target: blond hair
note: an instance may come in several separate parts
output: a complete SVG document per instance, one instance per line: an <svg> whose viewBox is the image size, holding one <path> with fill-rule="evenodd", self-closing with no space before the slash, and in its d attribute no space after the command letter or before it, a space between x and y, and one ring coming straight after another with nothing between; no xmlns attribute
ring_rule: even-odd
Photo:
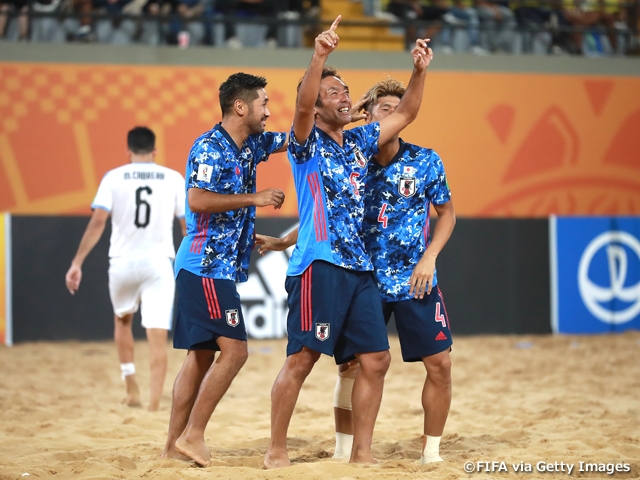
<svg viewBox="0 0 640 480"><path fill-rule="evenodd" d="M367 98L362 107L366 111L370 112L380 97L389 96L395 96L401 99L405 92L406 89L403 83L388 76L387 78L379 82L370 89L367 93Z"/></svg>

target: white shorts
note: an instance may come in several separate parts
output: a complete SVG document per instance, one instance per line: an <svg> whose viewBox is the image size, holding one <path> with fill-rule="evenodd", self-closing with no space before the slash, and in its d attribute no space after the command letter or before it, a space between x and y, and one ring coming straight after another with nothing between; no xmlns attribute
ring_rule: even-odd
<svg viewBox="0 0 640 480"><path fill-rule="evenodd" d="M139 258L120 257L110 258L109 275L109 291L114 312L116 316L121 317L136 312L142 303L141 311L142 323L143 328L155 328L171 330L175 291L175 284L172 259L165 257Z"/></svg>

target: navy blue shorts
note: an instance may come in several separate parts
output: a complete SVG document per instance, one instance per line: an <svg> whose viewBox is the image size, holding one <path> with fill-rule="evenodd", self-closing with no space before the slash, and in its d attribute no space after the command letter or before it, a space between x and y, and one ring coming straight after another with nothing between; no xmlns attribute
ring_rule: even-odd
<svg viewBox="0 0 640 480"><path fill-rule="evenodd" d="M385 322L389 322L392 312L395 316L395 320L399 338L403 360L407 362L413 362L420 361L424 357L430 356L451 348L452 338L448 317L442 295L438 285L432 289L431 294L425 295L423 299L414 299L396 302L383 302L383 309Z"/></svg>
<svg viewBox="0 0 640 480"><path fill-rule="evenodd" d="M178 274L176 281L177 306L173 340L174 348L192 350L204 349L209 350L220 350L216 340L219 336L246 341L247 336L241 308L240 298L234 282L230 280L224 280L201 277L183 269Z"/></svg>
<svg viewBox="0 0 640 480"><path fill-rule="evenodd" d="M389 349L386 327L382 313L382 306L378 288L372 272L360 272L345 269L324 261L315 261L300 275L287 277L285 284L288 295L288 304L289 310L287 322L288 339L287 356L297 352L305 346L315 351L334 357L338 365L354 358L354 354L384 351Z"/></svg>

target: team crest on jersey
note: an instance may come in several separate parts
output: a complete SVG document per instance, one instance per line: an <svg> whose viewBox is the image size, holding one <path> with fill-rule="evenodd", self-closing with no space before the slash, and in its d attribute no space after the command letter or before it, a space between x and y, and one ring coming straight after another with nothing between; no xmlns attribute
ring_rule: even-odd
<svg viewBox="0 0 640 480"><path fill-rule="evenodd" d="M203 164L199 164L198 168L197 179L199 181L201 181L210 182L212 171L212 167L211 165Z"/></svg>
<svg viewBox="0 0 640 480"><path fill-rule="evenodd" d="M230 310L225 310L226 321L228 325L232 327L236 327L239 323L239 318L238 311L237 309L234 309Z"/></svg>
<svg viewBox="0 0 640 480"><path fill-rule="evenodd" d="M364 156L361 151L357 148L355 150L355 156L356 162L359 167L363 168L366 166L367 162L366 158Z"/></svg>
<svg viewBox="0 0 640 480"><path fill-rule="evenodd" d="M324 341L329 338L330 332L330 324L328 323L316 323L315 326L315 337L321 341Z"/></svg>
<svg viewBox="0 0 640 480"><path fill-rule="evenodd" d="M398 187L400 195L406 198L413 196L416 192L416 179L413 177L401 177L399 181Z"/></svg>

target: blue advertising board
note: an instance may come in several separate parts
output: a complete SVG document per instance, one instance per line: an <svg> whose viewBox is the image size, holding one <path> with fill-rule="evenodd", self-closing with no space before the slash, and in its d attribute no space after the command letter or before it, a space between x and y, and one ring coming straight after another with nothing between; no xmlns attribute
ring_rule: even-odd
<svg viewBox="0 0 640 480"><path fill-rule="evenodd" d="M551 299L552 331L570 334L617 332L633 329L640 330L640 217L551 217L549 227L550 249Z"/></svg>

